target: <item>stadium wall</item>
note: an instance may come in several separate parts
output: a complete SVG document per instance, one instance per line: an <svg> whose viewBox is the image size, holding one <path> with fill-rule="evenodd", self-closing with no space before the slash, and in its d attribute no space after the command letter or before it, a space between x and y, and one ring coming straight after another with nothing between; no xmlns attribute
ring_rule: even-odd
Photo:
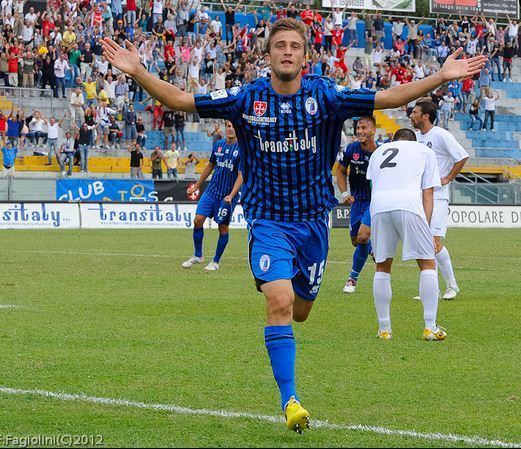
<svg viewBox="0 0 521 449"><path fill-rule="evenodd" d="M0 229L166 229L191 229L197 204L163 203L82 202L1 202L0 207ZM449 227L478 228L521 228L521 206L483 206L451 205L449 216ZM346 228L349 223L349 208L340 206L331 213L330 226L334 228ZM238 206L235 210L229 227L243 229L247 227L242 208ZM205 227L208 228L217 226L210 220L206 220Z"/></svg>

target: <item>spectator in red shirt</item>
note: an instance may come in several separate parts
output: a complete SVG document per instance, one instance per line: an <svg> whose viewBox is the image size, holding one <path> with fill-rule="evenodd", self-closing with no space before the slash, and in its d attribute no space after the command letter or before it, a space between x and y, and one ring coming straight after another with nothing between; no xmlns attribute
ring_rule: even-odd
<svg viewBox="0 0 521 449"><path fill-rule="evenodd" d="M310 5L308 3L305 8L301 13L300 15L302 20L306 25L307 27L311 27L313 23L315 13L310 9Z"/></svg>
<svg viewBox="0 0 521 449"><path fill-rule="evenodd" d="M324 34L322 27L320 23L316 23L313 25L314 41L314 46L317 53L320 53L322 45Z"/></svg>
<svg viewBox="0 0 521 449"><path fill-rule="evenodd" d="M472 78L468 78L463 81L462 86L463 103L462 105L464 114L465 112L466 114L468 105L470 105L472 100L472 96L474 91L475 83L473 79Z"/></svg>
<svg viewBox="0 0 521 449"><path fill-rule="evenodd" d="M173 41L169 40L168 40L165 45L164 48L164 58L165 60L169 58L169 56L173 58L175 58L175 50L173 45Z"/></svg>
<svg viewBox="0 0 521 449"><path fill-rule="evenodd" d="M126 15L125 17L127 26L128 25L132 25L135 23L136 19L136 12L137 8L135 0L127 0L126 11Z"/></svg>
<svg viewBox="0 0 521 449"><path fill-rule="evenodd" d="M335 67L339 67L345 75L348 71L348 69L345 63L345 53L347 52L348 48L349 47L345 47L342 46L338 47L336 53L336 57L339 61L335 61Z"/></svg>
<svg viewBox="0 0 521 449"><path fill-rule="evenodd" d="M342 45L343 37L344 37L344 33L348 26L347 24L346 27L342 28L342 26L338 24L336 24L334 28L331 32L332 36L332 51L336 51L336 49Z"/></svg>
<svg viewBox="0 0 521 449"><path fill-rule="evenodd" d="M9 85L13 87L17 87L18 85L18 56L14 54L11 54L8 59L8 73Z"/></svg>
<svg viewBox="0 0 521 449"><path fill-rule="evenodd" d="M53 19L51 15L46 15L48 14L44 13L42 22L41 27L42 25L42 35L46 38L48 37L51 31L55 29L54 19Z"/></svg>
<svg viewBox="0 0 521 449"><path fill-rule="evenodd" d="M403 40L400 38L398 38L393 44L394 49L399 52L400 56L403 56L405 53L405 41L401 41Z"/></svg>
<svg viewBox="0 0 521 449"><path fill-rule="evenodd" d="M4 112L0 111L0 136L5 136L7 129L7 117L2 113Z"/></svg>

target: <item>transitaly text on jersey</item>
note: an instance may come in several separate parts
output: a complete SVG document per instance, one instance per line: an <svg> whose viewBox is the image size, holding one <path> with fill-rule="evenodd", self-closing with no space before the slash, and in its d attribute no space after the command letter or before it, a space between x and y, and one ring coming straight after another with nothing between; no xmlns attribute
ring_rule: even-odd
<svg viewBox="0 0 521 449"><path fill-rule="evenodd" d="M324 218L337 203L335 198L331 172L340 144L342 125L347 118L369 115L373 113L375 92L364 90L351 91L343 86L338 86L329 78L312 75L302 77L302 86L296 94L288 96L279 95L271 87L270 78L261 78L239 89L235 88L205 95L196 95L196 107L201 117L223 118L231 120L235 127L241 153L241 166L244 179L242 202L246 218L250 219L261 218L285 222L314 220Z"/></svg>

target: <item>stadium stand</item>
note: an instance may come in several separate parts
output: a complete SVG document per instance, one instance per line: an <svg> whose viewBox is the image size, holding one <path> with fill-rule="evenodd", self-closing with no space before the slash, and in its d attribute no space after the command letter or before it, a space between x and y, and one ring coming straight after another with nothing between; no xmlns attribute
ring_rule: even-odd
<svg viewBox="0 0 521 449"><path fill-rule="evenodd" d="M124 116L131 102L146 131L146 149L164 145L164 132L154 126L161 121L162 107L142 101L146 95L129 79L118 80L118 73L102 58L98 39L107 35L117 40L127 37L134 41L147 68L162 78L195 93L239 85L270 72L261 49L273 20L293 13L285 7L269 8L265 6L232 4L234 17L213 3L210 8L200 3L188 3L183 0L163 3L157 0L142 3L136 16L131 10L101 11L88 1L65 2L55 1L26 3L22 1L8 2L2 10L3 35L1 40L0 73L0 108L7 117L11 111L24 110L26 118L38 110L47 118L63 119L60 140L66 130L73 130L69 111L73 87L80 86L83 99L82 111L88 105L94 108L94 124L98 134L103 133L105 105L110 106L108 115L114 115L122 133L125 128ZM498 95L494 131L469 130L471 119L468 112L463 112L461 86L449 86L442 92L435 92L441 105L447 89L453 90L456 98L447 126L469 151L473 158L464 173L496 180L521 178L521 149L518 142L521 132L521 115L515 105L521 95L521 70L519 62L519 37L509 38L518 26L514 20L503 28L498 25L481 30L481 19L472 19L470 26L441 19L418 26L411 23L405 24L398 18L386 18L385 36L379 43L366 39L373 17L359 15L355 34L331 32L333 11L314 11L312 20L300 15L301 6L297 5L297 18L308 20L312 47L306 72L332 76L339 83L353 88L384 89L392 84L409 82L435 72L445 56L444 46L449 53L462 45L468 54L481 52L490 56L488 68L497 80L487 83ZM89 171L97 176L125 175L129 172L128 141L122 141L107 148L91 147L89 153ZM25 137L18 143L17 172L60 173L57 161L47 166L46 146L30 146ZM186 149L199 155L199 173L211 149L212 140L207 134L213 123L203 122L195 115L188 117L184 134ZM400 127L409 125L405 111L385 111L376 113L378 132L383 140ZM479 78L470 94L470 98L486 93ZM511 57L513 57L511 79L502 79ZM351 127L346 124L343 145L353 138ZM148 154L145 150L144 172L150 173ZM66 98L59 98L61 83L66 85ZM60 74L60 59L66 60L66 70ZM417 39L409 39L410 32L419 34ZM154 12L161 4L163 13ZM349 23L344 11L343 24Z"/></svg>

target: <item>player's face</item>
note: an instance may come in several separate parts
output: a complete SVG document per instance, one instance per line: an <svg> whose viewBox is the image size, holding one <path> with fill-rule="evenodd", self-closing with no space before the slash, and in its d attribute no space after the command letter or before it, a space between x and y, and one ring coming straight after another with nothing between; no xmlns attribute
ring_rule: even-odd
<svg viewBox="0 0 521 449"><path fill-rule="evenodd" d="M273 74L281 81L292 81L298 77L302 70L305 54L305 45L303 39L297 31L291 30L277 32L273 39L269 50Z"/></svg>
<svg viewBox="0 0 521 449"><path fill-rule="evenodd" d="M231 122L226 121L226 137L229 139L235 139L236 137L235 129L231 123Z"/></svg>
<svg viewBox="0 0 521 449"><path fill-rule="evenodd" d="M424 123L425 119L424 118L424 114L422 114L421 108L416 106L413 110L410 116L411 123L414 128L419 129L421 128Z"/></svg>
<svg viewBox="0 0 521 449"><path fill-rule="evenodd" d="M365 120L360 120L357 124L356 135L360 143L365 143L374 139L376 129L371 121Z"/></svg>

